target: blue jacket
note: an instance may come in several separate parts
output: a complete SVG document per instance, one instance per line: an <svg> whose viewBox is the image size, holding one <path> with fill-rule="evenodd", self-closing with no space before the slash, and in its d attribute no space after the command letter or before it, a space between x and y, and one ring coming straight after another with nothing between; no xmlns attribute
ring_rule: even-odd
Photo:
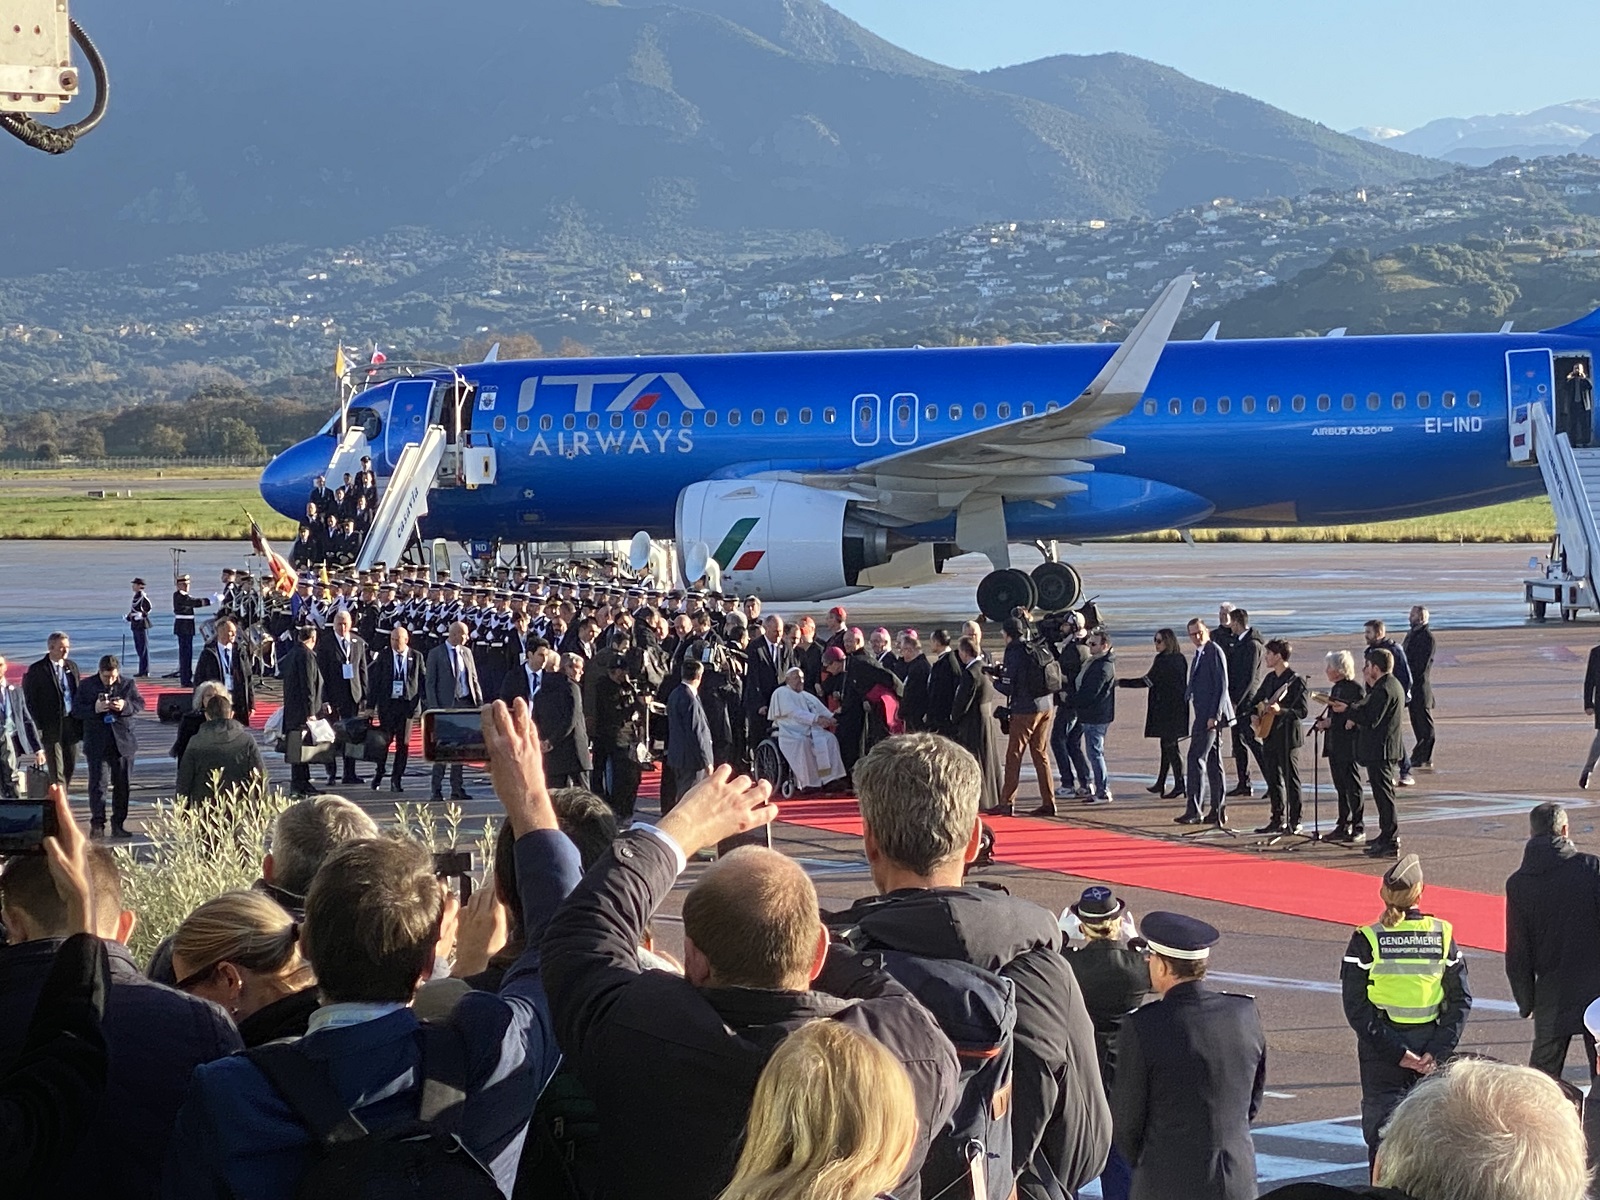
<svg viewBox="0 0 1600 1200"><path fill-rule="evenodd" d="M196 1067L237 1051L243 1045L233 1024L219 1007L145 979L123 946L108 942L111 973L103 1026L110 1058L106 1089L79 1152L70 1161L49 1194L62 1197L126 1197L132 1200L157 1196L168 1140ZM0 949L0 1066L9 1066L23 1048L35 1004L62 940L42 939Z"/></svg>
<svg viewBox="0 0 1600 1200"><path fill-rule="evenodd" d="M1198 650L1190 672L1186 696L1192 707L1195 729L1203 729L1213 719L1220 728L1233 723L1235 712L1230 696L1228 670L1225 654L1216 641L1212 640Z"/></svg>
<svg viewBox="0 0 1600 1200"><path fill-rule="evenodd" d="M540 975L540 941L550 917L581 876L578 852L563 833L536 830L515 842L517 873L528 947L507 972L500 993L473 992L463 997L450 1018L467 1047L469 1081L462 1125L466 1147L493 1172L503 1192L510 1197L530 1113L560 1059ZM308 1163L309 1136L255 1066L237 1055L197 1071L188 1102L181 1111L168 1156L163 1194L171 1200L289 1200ZM298 1043L306 1053L327 1063L334 1086L370 1128L417 1115L415 1072L420 1060L416 1017L410 1008L359 1024L313 1031Z"/></svg>
<svg viewBox="0 0 1600 1200"><path fill-rule="evenodd" d="M684 775L711 768L713 764L712 740L704 708L696 691L681 682L668 698L668 735L666 745L666 760L676 773Z"/></svg>
<svg viewBox="0 0 1600 1200"><path fill-rule="evenodd" d="M1107 725L1115 721L1115 670L1113 654L1109 652L1090 659L1081 672L1075 694L1074 705L1078 722L1087 725Z"/></svg>

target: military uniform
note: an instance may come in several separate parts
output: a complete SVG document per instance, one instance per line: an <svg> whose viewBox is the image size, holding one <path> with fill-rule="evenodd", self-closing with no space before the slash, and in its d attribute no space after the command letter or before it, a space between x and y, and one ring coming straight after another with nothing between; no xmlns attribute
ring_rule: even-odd
<svg viewBox="0 0 1600 1200"><path fill-rule="evenodd" d="M148 633L151 626L152 604L144 591L145 581L136 577L131 584L136 589L131 598L128 612L124 619L128 622L138 660L137 677L146 677L149 673Z"/></svg>
<svg viewBox="0 0 1600 1200"><path fill-rule="evenodd" d="M193 688L193 645L196 628L195 614L198 608L211 606L210 598L192 596L181 586L173 594L174 633L178 643L178 673L181 687ZM181 585L188 583L191 576L184 574L178 576L176 582Z"/></svg>
<svg viewBox="0 0 1600 1200"><path fill-rule="evenodd" d="M1441 1065L1456 1049L1472 1002L1463 959L1455 943L1451 923L1411 908L1394 924L1375 923L1355 929L1343 961L1341 976L1344 1013L1357 1037L1362 1100L1362 1125L1371 1163L1375 1156L1382 1126L1405 1095L1425 1074L1400 1064L1408 1052ZM1420 864L1414 853L1397 862L1383 877L1385 887L1403 890L1423 883Z"/></svg>
<svg viewBox="0 0 1600 1200"><path fill-rule="evenodd" d="M1211 991L1200 979L1173 984L1160 1001L1139 1009L1124 1020L1116 1046L1116 1072L1111 1100L1115 1145L1133 1169L1132 1200L1253 1200L1257 1196L1255 1157L1249 1126L1260 1106L1266 1075L1266 1043L1255 1004L1251 997ZM1173 913L1150 913L1141 928L1152 951L1170 960L1203 961L1220 935L1208 924Z"/></svg>

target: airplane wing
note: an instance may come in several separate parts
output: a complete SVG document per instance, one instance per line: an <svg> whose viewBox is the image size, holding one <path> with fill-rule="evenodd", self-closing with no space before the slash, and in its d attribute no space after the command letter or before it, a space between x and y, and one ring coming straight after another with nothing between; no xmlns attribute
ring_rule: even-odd
<svg viewBox="0 0 1600 1200"><path fill-rule="evenodd" d="M1092 437L1100 428L1130 413L1140 403L1195 279L1191 273L1173 279L1095 378L1075 400L1060 408L867 461L846 472L807 475L803 482L820 488L850 487L871 508L898 522L915 523L958 512L958 541L965 549L994 551L1004 558L1003 501L1031 499L1047 504L1086 485L1065 477L1093 470L1092 460L1124 453L1122 446Z"/></svg>

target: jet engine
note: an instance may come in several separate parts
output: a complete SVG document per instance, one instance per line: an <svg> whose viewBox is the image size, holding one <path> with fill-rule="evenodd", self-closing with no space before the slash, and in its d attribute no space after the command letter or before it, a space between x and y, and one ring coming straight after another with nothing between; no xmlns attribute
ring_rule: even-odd
<svg viewBox="0 0 1600 1200"><path fill-rule="evenodd" d="M865 587L907 585L931 580L935 575L933 545L920 545L890 529L867 520L856 511L861 502L854 494L770 480L726 480L696 483L681 491L676 508L677 552L685 580L693 581L708 573L713 564L720 569L723 589L779 601L809 601L837 597Z"/></svg>

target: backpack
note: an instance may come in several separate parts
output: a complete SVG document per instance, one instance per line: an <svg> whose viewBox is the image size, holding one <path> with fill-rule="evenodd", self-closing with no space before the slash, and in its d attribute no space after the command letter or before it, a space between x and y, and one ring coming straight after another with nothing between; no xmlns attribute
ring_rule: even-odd
<svg viewBox="0 0 1600 1200"><path fill-rule="evenodd" d="M512 1200L594 1200L598 1195L602 1161L599 1146L600 1129L597 1108L572 1071L563 1064L540 1096L529 1125Z"/></svg>
<svg viewBox="0 0 1600 1200"><path fill-rule="evenodd" d="M1061 666L1051 646L1043 639L1035 639L1027 643L1026 650L1028 658L1027 681L1028 690L1035 696L1053 695L1063 689L1064 684Z"/></svg>
<svg viewBox="0 0 1600 1200"><path fill-rule="evenodd" d="M466 1055L459 1034L448 1026L421 1025L420 1099L418 1116L370 1131L340 1098L323 1063L308 1056L292 1042L270 1043L244 1052L315 1140L313 1157L294 1190L295 1200L421 1200L447 1196L454 1200L504 1200L495 1178L461 1142L460 1131L466 1081Z"/></svg>
<svg viewBox="0 0 1600 1200"><path fill-rule="evenodd" d="M934 1134L921 1174L922 1196L954 1200L1007 1200L1015 1193L1010 1116L1013 1098L1013 1065L1016 1006L1012 980L959 960L928 958L899 951L862 947L882 957L882 968L910 991L929 1010L956 1051L960 1068L957 1104L945 1126ZM972 1180L983 1179L983 1191L975 1190Z"/></svg>

